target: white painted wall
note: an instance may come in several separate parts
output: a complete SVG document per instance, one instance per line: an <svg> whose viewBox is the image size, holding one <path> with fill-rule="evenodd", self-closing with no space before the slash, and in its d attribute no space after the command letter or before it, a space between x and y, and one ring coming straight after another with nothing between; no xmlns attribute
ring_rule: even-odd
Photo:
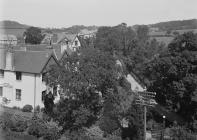
<svg viewBox="0 0 197 140"><path fill-rule="evenodd" d="M46 86L43 82L42 84L42 78L41 74L37 74L35 78L35 74L27 73L22 73L22 80L18 81L16 78L15 72L11 71L4 71L4 76L2 79L0 76L0 86L4 87L3 88L3 97L5 97L11 100L9 104L7 105L10 107L16 106L21 108L25 105L28 104L32 105L34 108L34 96L35 82L36 84L36 90L35 103L36 107L38 104L41 108L42 107L44 106L41 100L42 92L44 90L46 90ZM21 95L21 100L19 101L16 100L16 89L20 89L22 90Z"/></svg>
<svg viewBox="0 0 197 140"><path fill-rule="evenodd" d="M81 44L78 38L76 37L73 42L70 42L69 40L68 45L66 43L67 39L63 40L61 43L61 53L63 53L65 49L66 50L68 48L69 48L73 51L75 51L75 48L79 48L81 45ZM77 43L79 44L75 45L75 41L79 42Z"/></svg>

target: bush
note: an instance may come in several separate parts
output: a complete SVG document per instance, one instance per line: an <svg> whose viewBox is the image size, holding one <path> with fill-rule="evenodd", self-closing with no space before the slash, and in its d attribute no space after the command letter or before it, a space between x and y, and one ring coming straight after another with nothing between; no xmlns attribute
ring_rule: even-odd
<svg viewBox="0 0 197 140"><path fill-rule="evenodd" d="M196 135L193 134L188 132L186 129L178 126L179 127L173 127L171 128L169 133L171 134L169 134L171 138L177 140L175 139L182 140L196 140Z"/></svg>
<svg viewBox="0 0 197 140"><path fill-rule="evenodd" d="M39 105L35 107L35 111L39 113L41 110Z"/></svg>
<svg viewBox="0 0 197 140"><path fill-rule="evenodd" d="M23 112L32 112L33 108L32 105L25 105L22 109Z"/></svg>
<svg viewBox="0 0 197 140"><path fill-rule="evenodd" d="M16 110L20 110L20 107L15 106L11 107Z"/></svg>
<svg viewBox="0 0 197 140"><path fill-rule="evenodd" d="M16 115L14 114L11 119L11 123L10 130L17 132L23 132L27 129L28 125L27 127L27 122L22 116Z"/></svg>
<svg viewBox="0 0 197 140"><path fill-rule="evenodd" d="M11 118L13 114L5 112L1 114L0 117L0 127L4 130L10 129L12 125L12 123Z"/></svg>
<svg viewBox="0 0 197 140"><path fill-rule="evenodd" d="M28 130L28 134L31 135L32 135L38 138L41 137L43 137L44 140L56 140L60 138L60 132L61 128L59 128L57 123L53 122L54 121L47 122L42 119L38 118L39 117L34 116L30 122L30 124Z"/></svg>
<svg viewBox="0 0 197 140"><path fill-rule="evenodd" d="M24 132L27 128L27 122L22 116L15 114L13 114L5 112L0 116L0 124L1 128L5 130L9 130L17 132Z"/></svg>
<svg viewBox="0 0 197 140"><path fill-rule="evenodd" d="M112 118L111 118L107 116L102 116L99 121L99 126L100 128L104 133L111 134L119 128L117 121Z"/></svg>
<svg viewBox="0 0 197 140"><path fill-rule="evenodd" d="M46 123L47 130L43 137L44 140L56 140L60 138L60 134L61 128L57 126L59 125L55 122L51 121Z"/></svg>
<svg viewBox="0 0 197 140"><path fill-rule="evenodd" d="M41 119L35 116L31 119L33 120L30 120L30 124L28 130L28 134L31 135L38 137L42 137L46 132L47 128L44 121Z"/></svg>

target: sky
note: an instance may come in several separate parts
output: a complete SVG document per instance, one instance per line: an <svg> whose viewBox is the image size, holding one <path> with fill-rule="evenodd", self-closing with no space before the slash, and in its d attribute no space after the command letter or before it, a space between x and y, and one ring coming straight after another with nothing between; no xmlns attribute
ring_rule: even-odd
<svg viewBox="0 0 197 140"><path fill-rule="evenodd" d="M74 25L95 25L102 26L104 25L109 26L113 26L124 22L128 25L143 24L150 24L165 21L175 20L192 19L197 18L197 0L0 0L0 21L5 20L12 20L17 21L24 24L41 27L58 27L56 28L64 27L68 27Z"/></svg>

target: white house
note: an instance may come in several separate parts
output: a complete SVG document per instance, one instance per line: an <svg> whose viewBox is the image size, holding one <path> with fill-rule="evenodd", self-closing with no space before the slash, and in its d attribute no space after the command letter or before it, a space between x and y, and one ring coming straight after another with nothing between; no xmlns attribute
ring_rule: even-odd
<svg viewBox="0 0 197 140"><path fill-rule="evenodd" d="M81 45L80 41L79 40L77 35L75 34L66 34L65 33L61 34L61 35L57 41L57 44L60 44L61 48L61 53L62 53L69 48L70 49L73 51L76 51Z"/></svg>
<svg viewBox="0 0 197 140"><path fill-rule="evenodd" d="M3 99L7 99L8 101L6 105L10 107L16 106L22 108L24 105L28 104L33 106L34 107L38 106L43 107L44 105L42 99L42 94L48 89L47 86L43 80L43 73L47 73L47 68L51 65L57 63L57 61L52 52L51 54L44 52L28 51L13 51L7 50L1 46L0 51L0 96L1 100Z"/></svg>
<svg viewBox="0 0 197 140"><path fill-rule="evenodd" d="M17 45L17 40L16 36L12 35L10 35L0 34L0 44L2 44L6 45L4 44L9 45Z"/></svg>

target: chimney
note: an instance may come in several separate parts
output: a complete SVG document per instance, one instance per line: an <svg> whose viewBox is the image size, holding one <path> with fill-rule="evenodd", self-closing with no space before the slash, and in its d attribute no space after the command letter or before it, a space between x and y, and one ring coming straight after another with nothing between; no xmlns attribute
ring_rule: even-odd
<svg viewBox="0 0 197 140"><path fill-rule="evenodd" d="M8 49L6 55L6 70L13 70L14 62L14 54L12 49Z"/></svg>

